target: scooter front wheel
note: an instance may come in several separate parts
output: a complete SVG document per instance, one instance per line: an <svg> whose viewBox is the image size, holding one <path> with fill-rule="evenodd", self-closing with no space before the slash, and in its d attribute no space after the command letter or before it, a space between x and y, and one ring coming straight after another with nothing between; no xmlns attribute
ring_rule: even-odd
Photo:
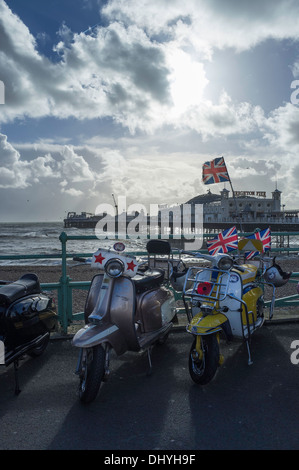
<svg viewBox="0 0 299 470"><path fill-rule="evenodd" d="M91 348L84 348L82 352L82 356L80 370L79 375L80 379L79 390L79 397L82 403L89 403L93 401L96 397L103 379L105 371L105 351L101 345L98 345Z"/></svg>
<svg viewBox="0 0 299 470"><path fill-rule="evenodd" d="M215 334L211 334L213 335L201 336L201 350L199 355L196 346L196 337L194 340L190 350L189 357L189 372L192 379L196 384L204 385L211 381L216 373L219 363L219 347L218 340Z"/></svg>

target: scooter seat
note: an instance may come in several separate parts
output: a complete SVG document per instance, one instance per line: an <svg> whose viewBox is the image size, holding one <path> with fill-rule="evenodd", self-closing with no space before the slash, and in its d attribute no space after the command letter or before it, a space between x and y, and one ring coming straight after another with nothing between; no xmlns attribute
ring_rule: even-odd
<svg viewBox="0 0 299 470"><path fill-rule="evenodd" d="M143 291L152 289L161 285L164 279L165 272L161 269L148 269L148 270L143 273L144 272L139 272L131 279L133 280L135 285L136 291L138 293Z"/></svg>
<svg viewBox="0 0 299 470"><path fill-rule="evenodd" d="M27 295L36 294L41 292L39 280L35 274L30 273L24 275L17 281L1 286L0 287L0 305L8 306L17 300Z"/></svg>

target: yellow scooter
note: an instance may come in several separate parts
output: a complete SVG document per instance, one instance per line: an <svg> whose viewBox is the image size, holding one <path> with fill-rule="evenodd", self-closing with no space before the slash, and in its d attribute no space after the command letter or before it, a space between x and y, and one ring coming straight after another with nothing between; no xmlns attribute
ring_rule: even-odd
<svg viewBox="0 0 299 470"><path fill-rule="evenodd" d="M187 326L187 332L193 335L194 339L189 354L189 370L191 378L195 383L203 385L211 381L215 374L219 365L224 361L219 349L219 337L222 332L228 341L236 338L246 341L248 353L248 365L252 364L249 344L252 334L264 324L264 312L263 285L267 284L273 287L269 318L272 319L275 299L275 289L287 282L291 274L283 272L273 259L271 267L261 254L258 266L247 263L238 265L229 254L218 254L214 256L204 254L182 251L193 257L212 262L210 267L190 267L186 276L183 291L183 298L189 322ZM242 250L263 252L263 246L261 240L243 239L238 243L239 255Z"/></svg>

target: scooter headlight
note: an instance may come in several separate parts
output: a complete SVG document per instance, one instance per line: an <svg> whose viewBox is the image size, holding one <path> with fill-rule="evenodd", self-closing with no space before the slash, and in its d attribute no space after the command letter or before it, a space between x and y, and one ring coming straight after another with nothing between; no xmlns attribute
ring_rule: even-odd
<svg viewBox="0 0 299 470"><path fill-rule="evenodd" d="M105 265L105 271L109 277L115 278L118 277L122 275L124 271L124 264L121 260L113 258L112 257Z"/></svg>
<svg viewBox="0 0 299 470"><path fill-rule="evenodd" d="M221 257L219 261L218 262L218 268L221 270L228 270L232 268L233 264L233 259L228 256L224 256L226 257Z"/></svg>

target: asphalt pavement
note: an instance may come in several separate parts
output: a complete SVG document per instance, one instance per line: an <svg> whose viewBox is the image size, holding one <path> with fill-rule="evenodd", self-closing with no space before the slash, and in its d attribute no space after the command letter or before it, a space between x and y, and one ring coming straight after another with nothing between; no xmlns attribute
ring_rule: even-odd
<svg viewBox="0 0 299 470"><path fill-rule="evenodd" d="M101 450L112 451L123 450L182 451L186 450L299 449L298 415L299 365L291 363L292 342L299 339L299 322L267 325L253 335L251 346L253 365L248 366L246 346L238 342L227 345L221 340L221 347L225 360L213 381L204 387L193 384L188 371L188 354L192 341L190 335L180 328L172 331L166 343L155 347L152 354L153 372L151 376L147 375L148 365L146 353L127 353L118 359L113 353L111 359L111 377L102 386L96 400L88 405L80 404L77 394L78 377L74 374L78 352L72 345L70 339L53 339L44 355L38 358L25 358L21 363L19 373L21 394L14 396L14 367L0 368L0 450Z"/></svg>

